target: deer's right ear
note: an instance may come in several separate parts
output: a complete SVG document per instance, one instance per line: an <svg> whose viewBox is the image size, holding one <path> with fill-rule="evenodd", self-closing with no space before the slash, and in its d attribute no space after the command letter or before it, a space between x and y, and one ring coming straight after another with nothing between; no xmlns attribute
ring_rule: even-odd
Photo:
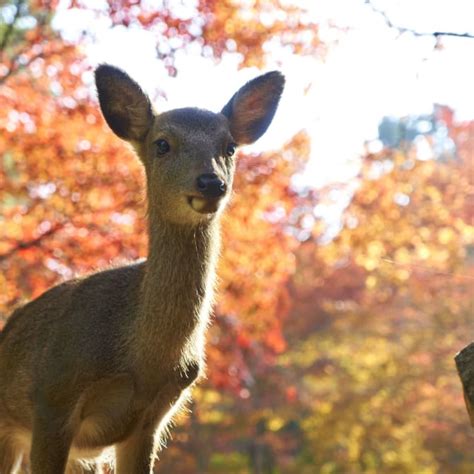
<svg viewBox="0 0 474 474"><path fill-rule="evenodd" d="M95 72L95 78L100 106L104 117L107 123L114 133L124 140L131 141L139 141L143 139L148 130L151 125L153 116L151 104L148 98L137 83L128 76L125 72L118 68L108 65L100 65Z"/></svg>
<svg viewBox="0 0 474 474"><path fill-rule="evenodd" d="M221 113L229 119L230 131L235 141L240 145L253 143L266 131L274 116L284 87L285 81L284 77L279 71L272 71L256 78L250 81L238 90L222 110Z"/></svg>

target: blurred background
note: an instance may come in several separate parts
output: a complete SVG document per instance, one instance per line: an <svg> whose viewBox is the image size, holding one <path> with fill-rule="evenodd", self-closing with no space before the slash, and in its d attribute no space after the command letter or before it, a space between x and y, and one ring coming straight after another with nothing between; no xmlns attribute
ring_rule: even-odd
<svg viewBox="0 0 474 474"><path fill-rule="evenodd" d="M208 379L195 390L192 412L180 420L156 468L157 473L201 474L412 473L474 473L474 433L470 427L452 357L474 338L474 70L470 61L474 54L474 8L470 0L221 0L1 0L0 15L0 328L14 308L65 279L146 256L145 203L142 169L128 148L109 131L100 115L93 85L93 68L103 61L122 67L145 87L159 111L190 104L219 111L239 86L262 70L281 69L287 77L287 88L272 128L258 144L240 150L235 195L224 222L219 296L208 344Z"/></svg>

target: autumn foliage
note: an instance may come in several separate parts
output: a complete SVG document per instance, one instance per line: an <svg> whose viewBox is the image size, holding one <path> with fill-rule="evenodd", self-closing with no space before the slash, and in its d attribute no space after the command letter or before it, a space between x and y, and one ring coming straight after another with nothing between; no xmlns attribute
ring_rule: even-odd
<svg viewBox="0 0 474 474"><path fill-rule="evenodd" d="M303 130L292 138L282 150L240 155L234 197L224 223L219 296L208 346L208 380L196 390L192 414L181 422L156 472L183 473L356 473L473 472L474 466L473 441L452 356L472 339L474 294L474 190L472 154L474 126L444 116L457 153L449 159L419 160L411 147L365 154L355 181L317 190L295 188L292 176L303 171L310 151L310 139ZM91 66L81 52L82 42L93 41L88 32L71 43L50 26L59 2L15 1L0 6L0 102L0 326L14 308L65 279L146 256L145 204L142 170L130 151L105 126L89 83ZM317 25L298 7L277 0L244 2L199 0L188 17L170 6L158 11L140 0L107 0L94 13L110 20L110 27L146 28L157 36L157 55L175 75L174 52L185 45L197 43L202 54L218 58L226 51L241 54L241 65L262 65L273 47L291 47L294 54L322 54ZM324 221L314 209L332 209L334 196L344 196L350 202L336 222ZM75 0L69 8L92 9L91 3Z"/></svg>

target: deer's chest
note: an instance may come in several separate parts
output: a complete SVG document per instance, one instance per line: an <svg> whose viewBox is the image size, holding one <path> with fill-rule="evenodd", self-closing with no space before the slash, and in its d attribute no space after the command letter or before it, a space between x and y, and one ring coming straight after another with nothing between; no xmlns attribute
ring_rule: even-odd
<svg viewBox="0 0 474 474"><path fill-rule="evenodd" d="M128 374L120 375L98 381L88 388L82 396L77 408L77 415L80 419L79 429L72 446L79 450L92 449L109 446L124 440L139 426L148 425L153 428L158 426L163 419L169 417L180 405L183 393L198 378L201 368L200 360L192 360L179 367L175 367L155 381L146 383Z"/></svg>
<svg viewBox="0 0 474 474"><path fill-rule="evenodd" d="M79 428L73 442L73 447L79 450L84 449L90 449L108 446L126 438L131 432L136 422L138 412L134 410L133 403L135 392L135 385L132 377L126 373L112 377L99 380L90 386L82 395L77 407L77 415L79 419Z"/></svg>

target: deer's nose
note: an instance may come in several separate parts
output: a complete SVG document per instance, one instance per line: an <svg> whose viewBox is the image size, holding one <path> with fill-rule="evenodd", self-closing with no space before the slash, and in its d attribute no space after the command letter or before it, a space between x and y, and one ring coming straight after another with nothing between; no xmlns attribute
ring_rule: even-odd
<svg viewBox="0 0 474 474"><path fill-rule="evenodd" d="M205 197L210 198L216 198L220 197L224 195L226 191L226 183L219 178L215 173L211 173L201 175L196 179L197 188L201 194Z"/></svg>

